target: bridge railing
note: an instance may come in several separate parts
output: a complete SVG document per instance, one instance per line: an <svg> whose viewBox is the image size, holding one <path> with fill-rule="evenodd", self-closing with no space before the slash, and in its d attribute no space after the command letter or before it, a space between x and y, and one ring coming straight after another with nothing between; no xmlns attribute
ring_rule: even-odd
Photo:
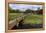
<svg viewBox="0 0 46 33"><path fill-rule="evenodd" d="M9 27L7 28L11 29L16 25L18 25L16 24L20 22L18 21L22 21L20 20L24 19L25 15L24 16L20 16L16 18L13 20L9 21Z"/></svg>
<svg viewBox="0 0 46 33"><path fill-rule="evenodd" d="M28 15L19 16L13 20L9 21L9 25L8 29L12 29L16 24L17 27L17 24L27 16L31 14L26 14Z"/></svg>

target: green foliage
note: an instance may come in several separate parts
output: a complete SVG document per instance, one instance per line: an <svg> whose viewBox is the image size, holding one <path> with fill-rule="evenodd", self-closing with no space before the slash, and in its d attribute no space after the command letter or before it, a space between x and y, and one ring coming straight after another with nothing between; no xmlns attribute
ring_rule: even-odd
<svg viewBox="0 0 46 33"><path fill-rule="evenodd" d="M26 16L26 18L22 21L26 24L41 24L43 20L43 15L35 14L31 14L33 15ZM9 20L13 20L18 16L22 16L22 14L20 13L9 13L9 15L8 20L11 21Z"/></svg>
<svg viewBox="0 0 46 33"><path fill-rule="evenodd" d="M13 10L12 8L8 6L8 12L11 13L17 13L21 11L17 9L18 10Z"/></svg>
<svg viewBox="0 0 46 33"><path fill-rule="evenodd" d="M33 10L28 9L24 12L29 13Z"/></svg>
<svg viewBox="0 0 46 33"><path fill-rule="evenodd" d="M8 5L8 12L11 13L17 13L24 12L28 13L32 11L33 10L28 9L24 11L20 11L19 9L14 10L10 7Z"/></svg>
<svg viewBox="0 0 46 33"><path fill-rule="evenodd" d="M8 12L10 12L10 13L14 11L12 9L9 5L8 8Z"/></svg>
<svg viewBox="0 0 46 33"><path fill-rule="evenodd" d="M43 20L41 19L43 19L43 15L35 14L31 14L33 15L28 16L24 19L24 23L27 24L41 24Z"/></svg>
<svg viewBox="0 0 46 33"><path fill-rule="evenodd" d="M15 13L19 13L20 11L18 8L16 11L15 9Z"/></svg>

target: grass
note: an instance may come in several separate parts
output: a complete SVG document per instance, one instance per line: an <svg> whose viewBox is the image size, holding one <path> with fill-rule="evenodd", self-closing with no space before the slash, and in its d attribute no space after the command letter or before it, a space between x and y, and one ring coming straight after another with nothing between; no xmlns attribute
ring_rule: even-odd
<svg viewBox="0 0 46 33"><path fill-rule="evenodd" d="M8 16L9 21L14 19L19 16L22 16L22 13L9 13L9 18Z"/></svg>
<svg viewBox="0 0 46 33"><path fill-rule="evenodd" d="M41 24L43 20L43 15L33 14L29 16L28 16L24 19L24 23L35 24Z"/></svg>
<svg viewBox="0 0 46 33"><path fill-rule="evenodd" d="M15 19L16 17L15 13L9 13L9 18L8 16L9 21Z"/></svg>
<svg viewBox="0 0 46 33"><path fill-rule="evenodd" d="M26 17L23 22L26 24L41 24L43 21L43 15L36 14L32 14L32 15ZM20 13L9 13L9 21L14 19L19 16L20 16L24 15Z"/></svg>

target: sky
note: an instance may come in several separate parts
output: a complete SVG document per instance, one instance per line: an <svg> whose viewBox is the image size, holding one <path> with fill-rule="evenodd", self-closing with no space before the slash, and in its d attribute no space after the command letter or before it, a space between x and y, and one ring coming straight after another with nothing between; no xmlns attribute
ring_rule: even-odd
<svg viewBox="0 0 46 33"><path fill-rule="evenodd" d="M15 9L24 10L29 9L33 10L37 10L38 8L42 9L42 5L37 5L25 4L9 4L10 7L15 10Z"/></svg>

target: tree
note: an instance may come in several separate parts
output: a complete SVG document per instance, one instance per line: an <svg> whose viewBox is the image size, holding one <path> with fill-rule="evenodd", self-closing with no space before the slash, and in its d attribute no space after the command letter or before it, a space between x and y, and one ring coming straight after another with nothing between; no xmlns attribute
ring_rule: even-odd
<svg viewBox="0 0 46 33"><path fill-rule="evenodd" d="M8 5L8 12L12 13L11 12L13 11L11 7Z"/></svg>
<svg viewBox="0 0 46 33"><path fill-rule="evenodd" d="M29 13L33 10L28 9L24 12Z"/></svg>
<svg viewBox="0 0 46 33"><path fill-rule="evenodd" d="M17 13L19 13L21 11L18 9L14 11Z"/></svg>

